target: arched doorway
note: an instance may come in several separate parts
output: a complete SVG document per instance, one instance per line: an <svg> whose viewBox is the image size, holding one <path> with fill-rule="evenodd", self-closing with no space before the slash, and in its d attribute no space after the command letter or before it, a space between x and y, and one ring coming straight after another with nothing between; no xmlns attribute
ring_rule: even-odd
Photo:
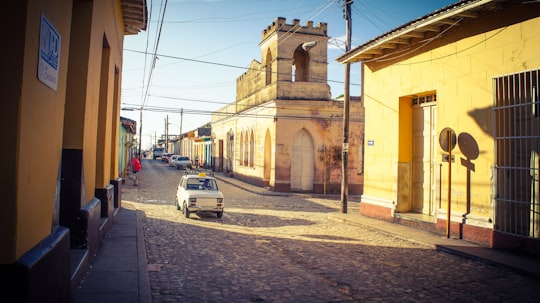
<svg viewBox="0 0 540 303"><path fill-rule="evenodd" d="M292 147L291 170L291 190L296 191L313 191L314 164L314 146L312 138L308 132L304 129L301 129L294 139Z"/></svg>

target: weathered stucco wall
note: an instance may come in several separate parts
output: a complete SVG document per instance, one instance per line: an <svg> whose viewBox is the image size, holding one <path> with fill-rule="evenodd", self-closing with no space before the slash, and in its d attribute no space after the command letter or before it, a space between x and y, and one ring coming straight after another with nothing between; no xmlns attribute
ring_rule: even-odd
<svg viewBox="0 0 540 303"><path fill-rule="evenodd" d="M471 195L471 214L482 219L478 221L488 223L493 216L491 191L494 156L494 146L492 113L493 99L493 77L540 67L540 54L535 46L540 44L540 17L520 22L524 14L517 11L500 11L459 26L422 48L412 49L409 53L394 60L364 63L364 87L363 98L367 115L365 129L366 141L370 141L365 150L365 169L364 202L394 207L397 197L398 168L400 144L413 144L398 135L405 125L401 125L403 110L400 106L400 100L411 100L412 96L428 92L436 92L436 136L446 127L452 128L458 135L465 132L471 135L479 145L479 157L474 161L475 169L471 174L471 180L467 181L467 168L460 163L460 159L465 157L457 147L453 150L455 157L451 172L452 176L451 188L448 187L448 163L441 162L444 152L436 141L436 156L434 160L436 182L441 188L436 197L441 199L440 211L444 211L447 203L447 193L451 189L453 210L460 215L467 212L467 190Z"/></svg>

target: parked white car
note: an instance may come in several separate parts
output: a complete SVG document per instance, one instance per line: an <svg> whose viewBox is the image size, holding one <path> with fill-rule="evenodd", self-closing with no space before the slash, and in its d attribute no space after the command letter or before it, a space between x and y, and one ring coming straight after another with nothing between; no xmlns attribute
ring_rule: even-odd
<svg viewBox="0 0 540 303"><path fill-rule="evenodd" d="M168 165L172 167L176 167L176 165L177 159L181 156L179 155L171 155L171 157L169 159Z"/></svg>
<svg viewBox="0 0 540 303"><path fill-rule="evenodd" d="M181 210L185 217L189 218L191 213L196 212L215 212L218 218L222 217L224 209L224 198L223 194L219 189L217 181L215 178L205 173L191 172L187 171L185 175L183 175L177 188L177 192L175 202L177 210Z"/></svg>
<svg viewBox="0 0 540 303"><path fill-rule="evenodd" d="M178 170L183 169L187 170L188 169L192 169L192 163L189 157L183 156L178 156L175 161L175 165Z"/></svg>

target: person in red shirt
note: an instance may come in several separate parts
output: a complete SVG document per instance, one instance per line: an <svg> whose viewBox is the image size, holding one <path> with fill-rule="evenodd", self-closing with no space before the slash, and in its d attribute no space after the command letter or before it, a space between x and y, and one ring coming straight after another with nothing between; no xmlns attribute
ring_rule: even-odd
<svg viewBox="0 0 540 303"><path fill-rule="evenodd" d="M139 160L137 156L133 158L132 165L132 170L135 175L134 178L134 186L138 186L138 178L137 174L140 170L141 169L141 165Z"/></svg>

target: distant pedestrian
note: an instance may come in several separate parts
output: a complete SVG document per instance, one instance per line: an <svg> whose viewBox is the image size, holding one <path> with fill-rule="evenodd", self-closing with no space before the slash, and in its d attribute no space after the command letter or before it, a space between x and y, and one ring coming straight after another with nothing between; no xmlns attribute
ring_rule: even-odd
<svg viewBox="0 0 540 303"><path fill-rule="evenodd" d="M141 165L139 160L138 157L134 157L132 163L132 172L135 174L134 179L134 186L138 186L138 178L137 174L140 170L141 169Z"/></svg>

